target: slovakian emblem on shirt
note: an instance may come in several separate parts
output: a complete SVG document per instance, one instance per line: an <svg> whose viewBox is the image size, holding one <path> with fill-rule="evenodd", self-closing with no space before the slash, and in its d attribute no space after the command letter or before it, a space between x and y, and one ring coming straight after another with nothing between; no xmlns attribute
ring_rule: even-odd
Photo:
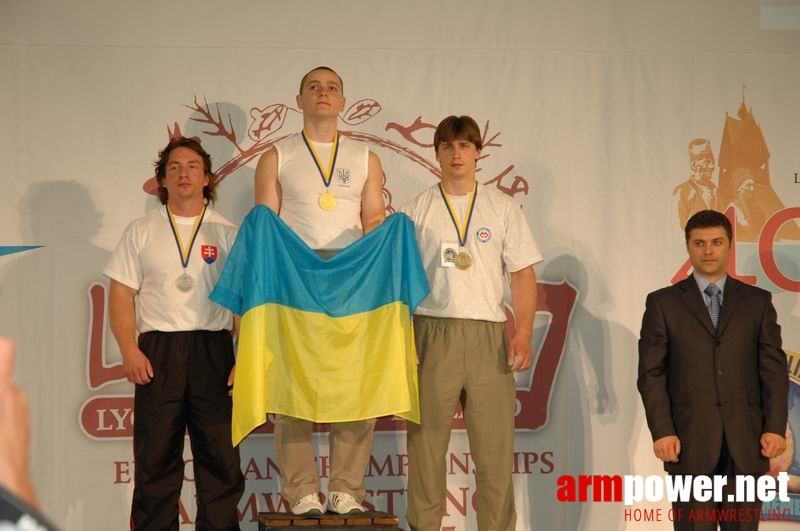
<svg viewBox="0 0 800 531"><path fill-rule="evenodd" d="M339 185L345 186L349 186L351 182L351 176L349 168L337 168L336 173L336 180Z"/></svg>
<svg viewBox="0 0 800 531"><path fill-rule="evenodd" d="M213 264L216 260L218 256L218 251L216 246L210 245L201 245L201 254L204 261L208 264Z"/></svg>
<svg viewBox="0 0 800 531"><path fill-rule="evenodd" d="M491 230L487 227L482 227L477 229L475 234L478 241L482 243L486 243L490 241L492 237Z"/></svg>

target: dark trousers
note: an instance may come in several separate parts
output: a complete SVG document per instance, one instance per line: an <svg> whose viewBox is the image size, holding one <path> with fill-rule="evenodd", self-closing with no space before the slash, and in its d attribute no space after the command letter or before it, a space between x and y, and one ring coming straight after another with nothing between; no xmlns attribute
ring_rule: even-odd
<svg viewBox="0 0 800 531"><path fill-rule="evenodd" d="M197 506L195 529L206 531L238 531L237 505L244 489L238 449L233 447L231 441L231 420L232 400L228 394L227 379L234 363L233 347L230 332L224 331L146 332L139 337L139 347L148 356L155 375L149 384L136 386L134 406L134 431L135 481L130 528L136 531L179 530L178 506L184 471L183 451L185 434L188 428L193 458Z"/></svg>
<svg viewBox="0 0 800 531"><path fill-rule="evenodd" d="M686 502L673 502L672 506L676 515L673 526L676 531L716 531L718 526L723 531L754 531L758 530L760 511L763 502L757 500L753 502L742 502L728 501L728 494L735 494L736 488L736 475L746 475L737 467L729 453L727 445L723 436L723 446L719 461L713 474L727 476L727 482L722 491L724 501L720 502L709 501L701 502L692 499ZM728 511L737 511L744 509L741 513L737 512L737 518L741 515L745 517L745 521L730 519L722 521L708 521L707 516L717 509ZM679 521L677 516L682 511L682 517ZM694 521L690 520L690 513L695 517ZM753 479L757 482L758 476ZM752 519L746 521L747 517ZM702 520L697 519L698 515Z"/></svg>

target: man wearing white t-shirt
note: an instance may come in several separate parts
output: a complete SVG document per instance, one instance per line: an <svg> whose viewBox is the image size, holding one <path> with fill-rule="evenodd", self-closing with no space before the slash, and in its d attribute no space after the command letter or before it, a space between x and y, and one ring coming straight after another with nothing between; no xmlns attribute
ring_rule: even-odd
<svg viewBox="0 0 800 531"><path fill-rule="evenodd" d="M233 531L239 529L236 508L245 487L237 449L231 445L231 400L229 391L234 363L232 333L234 321L231 313L207 298L221 274L237 228L213 210L216 184L209 155L195 139L180 138L171 141L161 153L155 167L162 206L129 224L103 273L112 280L109 301L110 325L123 357L123 367L128 380L136 384L134 404L134 446L135 470L131 520L132 530L179 530L178 508L184 468L183 453L185 432L188 428L192 448L197 505L196 529Z"/></svg>
<svg viewBox="0 0 800 531"><path fill-rule="evenodd" d="M296 102L303 115L303 131L278 142L259 159L255 175L255 203L269 206L312 249L326 259L380 225L385 214L382 192L383 172L379 158L363 143L342 135L338 129L338 116L344 109L343 83L337 72L323 66L311 70L302 78ZM308 420L276 415L274 441L282 479L281 493L295 515L319 515L326 511L319 498L319 481L312 442L313 423ZM363 481L371 454L375 419L332 423L330 435L330 477L328 483L328 509L341 514L366 511L362 505L366 492Z"/></svg>
<svg viewBox="0 0 800 531"><path fill-rule="evenodd" d="M481 133L473 118L450 116L439 123L434 136L435 155L441 167L441 181L401 208L415 223L417 239L431 292L415 311L415 335L419 362L421 425L408 424L408 453L409 457L407 521L413 531L439 531L445 510L446 458L455 406L462 399L470 449L476 465L477 519L479 531L513 531L516 519L512 481L515 402L515 385L512 372L530 368L532 330L536 304L536 277L532 265L543 259L518 204L495 189L478 185L475 174L482 143ZM502 300L505 276L509 274L516 332L509 342L504 331L506 316Z"/></svg>

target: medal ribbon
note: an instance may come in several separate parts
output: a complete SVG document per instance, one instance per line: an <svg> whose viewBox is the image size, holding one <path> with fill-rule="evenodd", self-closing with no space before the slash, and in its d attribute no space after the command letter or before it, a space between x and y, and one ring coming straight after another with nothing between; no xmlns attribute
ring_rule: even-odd
<svg viewBox="0 0 800 531"><path fill-rule="evenodd" d="M477 194L477 183L475 183L474 188L469 203L466 215L466 221L463 230L458 220L455 209L450 201L448 196L444 191L440 182L438 187L447 208L448 212L456 230L460 247L465 247L466 245L468 231L474 209L475 202Z"/></svg>
<svg viewBox="0 0 800 531"><path fill-rule="evenodd" d="M333 146L327 172L323 170L321 163L311 140L306 135L304 130L301 134L307 148L311 155L319 172L321 178L326 189L330 186L332 176L332 172L334 168L338 154L339 144L339 133L337 132L333 142Z"/></svg>
<svg viewBox="0 0 800 531"><path fill-rule="evenodd" d="M169 221L176 243L178 247L182 266L185 270L188 267L191 251L195 242L207 208L205 204L201 215L197 217L191 235L191 239L187 250L184 253L184 248L172 214L168 206L166 206Z"/></svg>

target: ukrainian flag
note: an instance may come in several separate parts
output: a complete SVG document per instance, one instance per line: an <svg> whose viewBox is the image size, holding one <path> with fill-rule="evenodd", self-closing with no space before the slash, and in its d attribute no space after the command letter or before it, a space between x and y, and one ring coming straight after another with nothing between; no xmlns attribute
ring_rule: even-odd
<svg viewBox="0 0 800 531"><path fill-rule="evenodd" d="M265 421L268 412L319 422L343 422L395 415L419 423L417 363L412 324L413 310L430 291L416 244L413 223L403 214L390 215L381 226L326 260L319 257L269 208L258 205L246 216L211 299L241 316L233 399L232 443L239 444L249 432Z"/></svg>

